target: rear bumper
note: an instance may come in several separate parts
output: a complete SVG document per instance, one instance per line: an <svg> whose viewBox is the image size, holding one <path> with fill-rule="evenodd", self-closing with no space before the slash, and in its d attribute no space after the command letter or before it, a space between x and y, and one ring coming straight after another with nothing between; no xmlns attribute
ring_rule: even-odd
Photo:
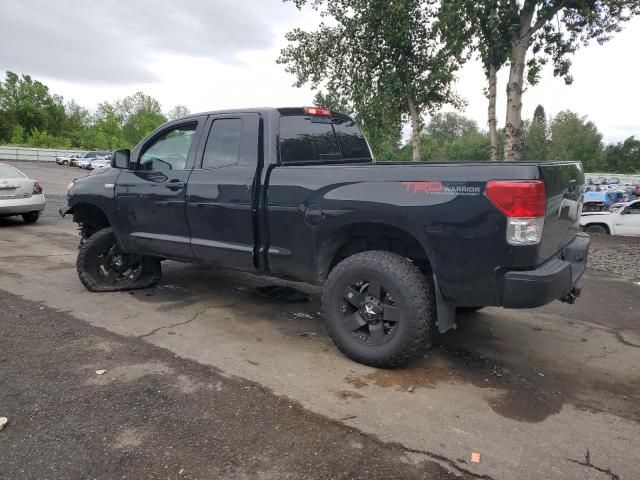
<svg viewBox="0 0 640 480"><path fill-rule="evenodd" d="M590 238L586 235L580 234L556 256L533 270L507 272L504 277L502 305L507 308L532 308L545 305L557 299L563 300L572 303L580 293L579 282L586 268Z"/></svg>
<svg viewBox="0 0 640 480"><path fill-rule="evenodd" d="M33 212L39 212L45 209L46 202L44 194L35 194L28 198L4 199L0 199L0 215L4 216L9 215L15 215Z"/></svg>

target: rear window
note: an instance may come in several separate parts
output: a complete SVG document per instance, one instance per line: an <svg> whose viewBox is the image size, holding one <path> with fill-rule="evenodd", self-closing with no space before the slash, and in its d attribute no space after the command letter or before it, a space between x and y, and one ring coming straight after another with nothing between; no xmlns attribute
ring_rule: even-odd
<svg viewBox="0 0 640 480"><path fill-rule="evenodd" d="M27 177L19 171L13 167L8 165L0 165L0 179L8 179L23 178Z"/></svg>
<svg viewBox="0 0 640 480"><path fill-rule="evenodd" d="M334 116L334 118L312 117L300 115L289 115L280 117L280 156L283 163L371 161L371 156L364 137L355 123L347 117L341 116Z"/></svg>

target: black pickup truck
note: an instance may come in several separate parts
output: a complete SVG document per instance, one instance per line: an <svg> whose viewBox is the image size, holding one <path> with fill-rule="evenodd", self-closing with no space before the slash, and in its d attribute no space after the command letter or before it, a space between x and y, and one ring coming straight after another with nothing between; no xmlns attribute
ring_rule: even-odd
<svg viewBox="0 0 640 480"><path fill-rule="evenodd" d="M167 123L152 133L134 149L115 151L111 168L97 170L69 185L68 205L60 210L79 224L82 238L76 266L82 283L91 291L109 291L149 287L159 280L162 259L198 263L323 285L322 308L328 331L339 349L354 360L378 367L395 367L423 354L436 327L443 332L455 326L455 312L474 311L482 307L533 308L558 299L572 303L579 294L579 280L586 267L589 238L577 232L585 181L581 165L573 162L465 163L374 163L367 143L353 119L323 108L294 108L231 110L194 115Z"/></svg>

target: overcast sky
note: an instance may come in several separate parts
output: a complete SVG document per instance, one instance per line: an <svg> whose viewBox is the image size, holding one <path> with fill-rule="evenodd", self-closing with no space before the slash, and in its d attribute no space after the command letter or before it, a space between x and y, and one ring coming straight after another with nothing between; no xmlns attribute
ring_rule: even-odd
<svg viewBox="0 0 640 480"><path fill-rule="evenodd" d="M140 90L157 98L167 110L177 104L184 104L193 112L237 107L309 105L313 96L311 90L292 87L293 80L275 60L285 43L284 34L295 27L312 28L319 20L308 8L300 12L291 4L276 0L103 0L99 2L82 0L0 0L0 69L30 74L50 86L51 90L94 110L99 102L121 98ZM607 141L619 141L631 135L640 136L640 105L638 48L640 44L640 23L638 19L627 25L625 30L604 46L595 44L577 53L573 67L574 84L568 87L546 70L542 83L525 92L523 116L529 117L539 102L550 115L569 108L594 121ZM464 114L475 119L481 127L486 127L486 100L483 96L484 78L478 62L470 62L460 73L458 92L469 102ZM499 123L504 116L504 102L498 102ZM498 90L503 94L506 80L503 71Z"/></svg>

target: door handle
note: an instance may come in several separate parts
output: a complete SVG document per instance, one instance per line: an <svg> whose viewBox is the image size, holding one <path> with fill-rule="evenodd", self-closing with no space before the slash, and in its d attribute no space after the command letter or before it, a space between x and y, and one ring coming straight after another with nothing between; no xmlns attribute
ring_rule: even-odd
<svg viewBox="0 0 640 480"><path fill-rule="evenodd" d="M185 182L179 181L173 181L166 184L165 183L165 187L171 190L177 190L184 189L185 187Z"/></svg>

